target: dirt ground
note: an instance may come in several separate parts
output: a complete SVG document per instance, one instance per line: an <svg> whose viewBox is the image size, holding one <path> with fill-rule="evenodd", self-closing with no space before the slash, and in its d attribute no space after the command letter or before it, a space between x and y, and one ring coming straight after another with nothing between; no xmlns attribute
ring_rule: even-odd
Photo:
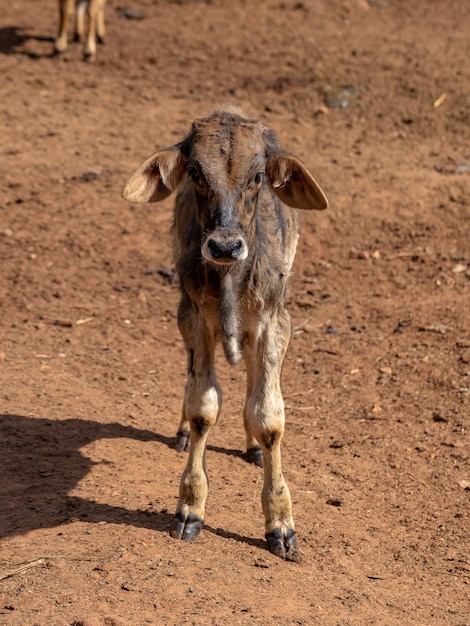
<svg viewBox="0 0 470 626"><path fill-rule="evenodd" d="M83 62L81 46L73 43L61 58L51 55L58 19L56 1L8 0L0 16L0 381L0 624L5 626L282 625L360 626L371 625L469 626L470 622L469 458L470 324L470 13L467 0L409 2L404 0L205 0L109 0L107 12L108 40L94 64ZM207 461L211 485L203 534L194 543L176 542L168 534L186 456L173 449L185 381L185 357L175 318L179 290L171 281L170 227L172 199L157 205L129 205L119 195L126 180L151 152L182 139L194 117L208 114L226 101L236 102L274 127L283 145L305 161L331 200L328 212L302 214L301 236L288 297L294 333L282 375L287 417L282 466L291 491L303 562L283 562L266 551L260 497L263 470L243 461L243 368L229 369L219 354L218 367L225 398L222 416L210 439Z"/></svg>

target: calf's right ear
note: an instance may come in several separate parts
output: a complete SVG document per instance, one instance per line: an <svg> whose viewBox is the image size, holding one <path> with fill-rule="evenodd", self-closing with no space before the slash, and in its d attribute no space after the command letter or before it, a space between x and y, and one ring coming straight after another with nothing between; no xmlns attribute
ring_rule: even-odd
<svg viewBox="0 0 470 626"><path fill-rule="evenodd" d="M173 147L154 154L144 162L142 166L132 175L122 193L123 197L128 201L140 203L157 202L166 198L175 190L183 174L186 170L186 159L177 145Z"/></svg>

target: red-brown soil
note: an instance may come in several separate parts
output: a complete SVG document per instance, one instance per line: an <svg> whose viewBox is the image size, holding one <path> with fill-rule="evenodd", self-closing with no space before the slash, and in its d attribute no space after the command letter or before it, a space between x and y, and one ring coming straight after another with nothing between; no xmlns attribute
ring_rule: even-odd
<svg viewBox="0 0 470 626"><path fill-rule="evenodd" d="M468 626L470 622L469 458L470 316L470 15L467 0L408 2L404 0L135 1L128 5L111 0L107 11L108 41L94 64L83 62L81 47L73 43L62 57L51 56L58 19L56 1L5 0L0 17L0 341L0 624L7 626L281 625L360 626L371 625ZM127 179L151 152L182 139L194 117L208 114L228 100L240 105L275 128L284 146L303 159L331 200L328 212L302 214L302 231L288 298L294 333L282 376L287 415L282 461L292 496L303 563L285 563L266 551L260 499L262 470L243 461L243 368L231 369L218 357L225 407L210 440L207 462L211 485L203 534L194 543L176 542L167 534L186 457L173 449L185 380L185 356L175 319L179 290L159 271L171 268L170 229L172 200L156 205L128 205L119 194ZM122 9L140 10L145 19L123 18Z"/></svg>

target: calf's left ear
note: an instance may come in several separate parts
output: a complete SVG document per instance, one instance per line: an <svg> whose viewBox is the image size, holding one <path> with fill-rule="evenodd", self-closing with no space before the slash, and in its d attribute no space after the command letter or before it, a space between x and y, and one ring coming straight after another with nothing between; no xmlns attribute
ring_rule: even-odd
<svg viewBox="0 0 470 626"><path fill-rule="evenodd" d="M304 165L295 157L291 155L274 155L267 158L266 169L266 173L274 191L281 201L291 207L301 209L308 210L312 209L323 210L328 207L328 201L325 195L313 177Z"/></svg>
<svg viewBox="0 0 470 626"><path fill-rule="evenodd" d="M186 169L186 160L177 145L173 147L154 154L144 162L142 166L132 175L122 193L123 197L132 202L144 203L153 202L157 202L167 197L174 191Z"/></svg>

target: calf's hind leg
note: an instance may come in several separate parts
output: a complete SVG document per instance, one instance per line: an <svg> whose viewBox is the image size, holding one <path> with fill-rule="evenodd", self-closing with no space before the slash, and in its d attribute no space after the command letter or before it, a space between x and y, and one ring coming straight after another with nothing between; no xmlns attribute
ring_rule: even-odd
<svg viewBox="0 0 470 626"><path fill-rule="evenodd" d="M189 423L186 416L186 409L184 404L183 406L181 420L177 430L175 448L178 452L182 452L189 449L190 428Z"/></svg>
<svg viewBox="0 0 470 626"><path fill-rule="evenodd" d="M281 463L281 442L284 431L284 405L280 385L280 375L283 361L290 337L290 320L286 310L281 310L268 322L254 334L246 344L244 354L248 375L247 398L245 413L249 431L253 433L261 446L264 462L264 483L262 493L262 505L265 518L266 538L269 550L274 554L286 560L301 561L301 556L298 550L289 489L283 477Z"/></svg>
<svg viewBox="0 0 470 626"><path fill-rule="evenodd" d="M250 422L246 405L245 407L243 416L246 439L246 449L245 458L248 462L262 468L264 465L262 449L256 438L250 430ZM248 379L247 390L248 388L247 397L252 393L252 386L250 383L250 371L247 372Z"/></svg>
<svg viewBox="0 0 470 626"><path fill-rule="evenodd" d="M215 335L210 330L202 317L189 302L183 301L178 314L179 325L188 353L188 375L183 408L183 418L189 422L190 430L190 442L188 460L180 481L179 500L170 533L172 537L184 540L193 540L200 532L204 523L205 504L208 493L208 481L205 466L205 455L207 439L211 428L217 421L221 405L221 391L216 378L214 364Z"/></svg>

